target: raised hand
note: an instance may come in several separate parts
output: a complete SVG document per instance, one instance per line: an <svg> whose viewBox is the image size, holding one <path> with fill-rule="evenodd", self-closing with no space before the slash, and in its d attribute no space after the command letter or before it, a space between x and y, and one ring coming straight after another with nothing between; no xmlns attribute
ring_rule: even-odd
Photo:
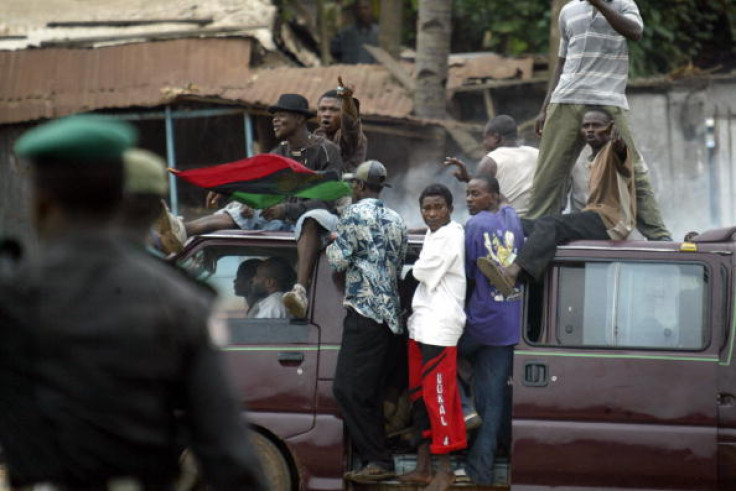
<svg viewBox="0 0 736 491"><path fill-rule="evenodd" d="M457 168L452 173L455 178L462 182L470 182L470 176L467 169L467 165L459 159L452 157L446 157L446 158L442 165L446 167L453 167Z"/></svg>
<svg viewBox="0 0 736 491"><path fill-rule="evenodd" d="M354 86L345 84L344 83L341 76L338 76L338 82L337 93L342 97L352 97L354 90Z"/></svg>

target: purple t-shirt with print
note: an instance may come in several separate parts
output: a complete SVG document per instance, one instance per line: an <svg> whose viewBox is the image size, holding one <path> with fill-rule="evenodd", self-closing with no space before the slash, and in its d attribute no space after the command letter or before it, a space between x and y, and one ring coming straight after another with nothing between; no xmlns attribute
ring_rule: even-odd
<svg viewBox="0 0 736 491"><path fill-rule="evenodd" d="M465 330L473 339L482 344L493 346L507 346L517 344L520 336L521 311L522 305L518 284L513 294L506 298L495 288L476 266L476 260L480 257L487 257L499 264L506 266L512 263L522 248L524 241L523 231L520 219L512 207L503 205L498 212L483 211L471 217L466 224L465 233L466 261L466 273L468 280L474 280L474 286L466 305L467 321Z"/></svg>

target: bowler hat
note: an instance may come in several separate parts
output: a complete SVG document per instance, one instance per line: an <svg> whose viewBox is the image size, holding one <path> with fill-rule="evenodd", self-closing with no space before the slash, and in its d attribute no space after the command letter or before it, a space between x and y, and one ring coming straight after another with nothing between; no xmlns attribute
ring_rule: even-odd
<svg viewBox="0 0 736 491"><path fill-rule="evenodd" d="M291 112L304 115L310 118L315 116L315 113L309 110L309 105L306 98L299 94L281 94L276 104L269 107L269 112L273 113L279 111Z"/></svg>

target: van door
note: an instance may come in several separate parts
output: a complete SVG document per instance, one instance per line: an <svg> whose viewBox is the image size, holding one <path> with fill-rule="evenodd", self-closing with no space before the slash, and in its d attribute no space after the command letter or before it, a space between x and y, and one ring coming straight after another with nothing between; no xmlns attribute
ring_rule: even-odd
<svg viewBox="0 0 736 491"><path fill-rule="evenodd" d="M291 319L284 317L250 318L247 311L254 308L248 303L237 283L239 269L248 262L275 258L289 263L293 269L296 264L296 252L293 241L269 243L251 238L247 241L210 240L192 256L189 262L198 263L200 270L205 271L209 283L218 290L214 337L219 340L225 352L231 379L252 423L263 427L284 439L309 431L314 425L320 329L310 321ZM284 281L283 290L289 290L294 281L294 276Z"/></svg>
<svg viewBox="0 0 736 491"><path fill-rule="evenodd" d="M532 286L526 297L525 335L515 351L513 383L513 434L511 482L514 490L560 488L570 489L716 489L717 394L718 340L711 334L711 317L716 299L713 289L721 285L717 267L677 253L637 253L637 260L622 260L611 256L622 252L592 252L583 260L580 251L565 251L550 271L544 284Z"/></svg>

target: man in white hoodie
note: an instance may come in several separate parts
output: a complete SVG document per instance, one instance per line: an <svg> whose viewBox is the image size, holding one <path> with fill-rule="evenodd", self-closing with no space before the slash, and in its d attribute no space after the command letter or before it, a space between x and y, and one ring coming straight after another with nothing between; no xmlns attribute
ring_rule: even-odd
<svg viewBox="0 0 736 491"><path fill-rule="evenodd" d="M413 268L413 274L419 283L412 301L413 312L408 322L409 336L409 389L413 407L414 425L418 442L417 468L412 472L399 477L400 481L431 485L428 489L439 490L447 489L454 480L449 457L450 452L463 449L467 446L465 425L456 380L457 345L465 323L464 301L466 292L464 231L461 225L451 220L453 196L445 185L433 184L423 190L419 200L422 216L428 228L421 253ZM440 456L438 472L433 476L430 453Z"/></svg>

